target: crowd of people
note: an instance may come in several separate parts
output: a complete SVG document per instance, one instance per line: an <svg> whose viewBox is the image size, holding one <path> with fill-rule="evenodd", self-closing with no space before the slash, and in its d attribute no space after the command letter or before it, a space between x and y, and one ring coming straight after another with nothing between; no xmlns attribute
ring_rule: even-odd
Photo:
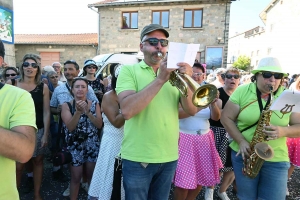
<svg viewBox="0 0 300 200"><path fill-rule="evenodd" d="M175 200L194 200L205 186L205 200L212 200L216 185L220 184L217 194L221 200L229 200L227 193L230 184L240 200L282 200L288 195L287 182L296 166L300 166L299 143L300 113L292 112L286 113L279 119L280 111L271 111L274 113L262 128L257 125L261 115L267 111L270 104L289 88L294 91L300 91L300 78L295 74L290 81L276 58L268 57L261 59L256 69L243 76L238 69L232 67L227 69L214 67L207 69L206 63L195 62L192 66L184 62L177 63L177 69L167 68L168 32L161 25L151 24L144 27L140 35L140 49L145 56L141 62L131 65L110 65L110 76L103 80L94 77L98 67L94 60L88 58L84 63L82 77L78 77L80 66L75 60L66 60L62 66L59 61L42 68L40 55L29 53L24 55L22 66L18 69L14 67L6 67L2 72L3 83L0 83L0 178L0 199L18 199L18 192L29 192L33 190L35 200L43 199L40 189L43 175L43 160L46 154L51 154L50 160L56 156L59 150L71 158L64 162L53 162L52 178L56 181L70 181L62 196L68 196L72 200L77 200L80 186L86 191L90 200L148 200L167 200L173 183ZM243 173L245 160L252 154L252 142L257 126L268 139L264 141L274 150L274 157L264 162L256 177L250 178ZM191 77L201 88L213 84L217 91L211 102L204 107L196 107L193 102L194 88L188 84L186 96L170 84L169 79L175 70ZM22 174L25 167L27 172L25 188L20 187ZM0 46L0 65L4 60L5 50L1 41ZM70 177L63 173L63 165L68 166Z"/></svg>

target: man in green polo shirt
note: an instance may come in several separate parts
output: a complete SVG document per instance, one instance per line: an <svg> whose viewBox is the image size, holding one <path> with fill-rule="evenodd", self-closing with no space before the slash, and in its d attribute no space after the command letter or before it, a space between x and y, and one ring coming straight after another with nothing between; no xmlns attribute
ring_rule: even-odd
<svg viewBox="0 0 300 200"><path fill-rule="evenodd" d="M16 185L16 168L15 161L23 163L27 162L32 157L35 146L35 135L36 131L35 118L35 107L31 95L26 91L16 87L6 84L0 83L0 200L20 199L19 197ZM5 53L4 46L0 39L0 66L2 65Z"/></svg>
<svg viewBox="0 0 300 200"><path fill-rule="evenodd" d="M151 24L144 27L141 33L140 49L144 54L144 60L137 64L123 67L122 68L118 78L116 91L117 91L122 112L125 119L124 136L121 149L121 155L123 162L122 170L126 199L135 200L157 199L162 200L168 199L171 183L176 167L178 156L178 146L179 130L178 109L179 103L188 114L193 115L198 111L192 103L192 93L188 88L188 97L182 97L176 87L172 87L168 80L171 72L175 69L168 69L166 55L168 44L168 39L169 34L162 26L155 24ZM181 62L177 64L180 72L192 76L192 69L189 64ZM162 57L157 54L162 54Z"/></svg>

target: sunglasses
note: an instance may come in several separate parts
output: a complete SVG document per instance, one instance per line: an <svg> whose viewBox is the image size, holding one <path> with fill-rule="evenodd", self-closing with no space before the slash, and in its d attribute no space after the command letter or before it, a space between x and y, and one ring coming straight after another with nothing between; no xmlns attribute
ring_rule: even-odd
<svg viewBox="0 0 300 200"><path fill-rule="evenodd" d="M86 67L89 69L93 69L91 68L96 69L97 69L97 67L92 65Z"/></svg>
<svg viewBox="0 0 300 200"><path fill-rule="evenodd" d="M57 78L59 77L57 76L51 76L50 78L52 79Z"/></svg>
<svg viewBox="0 0 300 200"><path fill-rule="evenodd" d="M235 74L234 75L230 74L226 74L225 77L225 78L230 79L233 77L234 79L238 79L241 77L239 75Z"/></svg>
<svg viewBox="0 0 300 200"><path fill-rule="evenodd" d="M23 65L21 66L26 68L30 66L33 68L38 68L39 67L37 63L33 63L25 62L22 64Z"/></svg>
<svg viewBox="0 0 300 200"><path fill-rule="evenodd" d="M282 79L284 75L282 73L278 73L266 72L259 72L259 74L262 74L263 78L266 78L267 79L272 77L273 75L275 79Z"/></svg>
<svg viewBox="0 0 300 200"><path fill-rule="evenodd" d="M150 38L147 39L142 42L144 42L148 41L151 46L157 46L160 41L161 46L164 47L168 46L168 43L169 41L165 39Z"/></svg>
<svg viewBox="0 0 300 200"><path fill-rule="evenodd" d="M14 76L18 75L16 74L5 74L5 77Z"/></svg>
<svg viewBox="0 0 300 200"><path fill-rule="evenodd" d="M199 76L198 77L204 74L202 73L194 73L191 75L195 76Z"/></svg>

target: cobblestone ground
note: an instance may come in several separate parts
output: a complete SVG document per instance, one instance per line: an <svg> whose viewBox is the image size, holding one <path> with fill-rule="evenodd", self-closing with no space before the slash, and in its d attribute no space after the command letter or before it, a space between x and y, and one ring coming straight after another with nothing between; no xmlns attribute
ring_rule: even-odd
<svg viewBox="0 0 300 200"><path fill-rule="evenodd" d="M43 184L41 188L41 193L44 200L65 200L69 198L67 198L62 196L62 194L67 187L68 186L68 182L64 183L57 182L52 180L52 164L45 159L44 163L45 165L44 169ZM296 169L293 174L291 179L288 183L289 190L291 195L287 197L286 200L300 200L300 169ZM33 198L33 192L32 192L28 194L22 194L22 192L20 192L20 199L23 200L32 200ZM86 200L87 196L86 192L82 189L80 189L79 196L78 200ZM227 192L228 195L231 200L238 200L238 198L230 191L232 191L232 187L230 187ZM204 200L204 189L202 189L197 198L197 200ZM215 190L214 197L215 200L219 200L217 193L218 185ZM171 189L169 200L173 200L173 189ZM22 179L22 186L24 186L26 180L25 175L24 175ZM64 169L65 173L69 175L68 169Z"/></svg>

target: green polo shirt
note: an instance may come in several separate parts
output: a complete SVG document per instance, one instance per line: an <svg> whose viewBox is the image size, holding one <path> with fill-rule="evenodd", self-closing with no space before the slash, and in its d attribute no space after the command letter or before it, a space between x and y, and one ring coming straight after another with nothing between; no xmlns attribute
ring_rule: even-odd
<svg viewBox="0 0 300 200"><path fill-rule="evenodd" d="M252 83L239 86L230 97L230 101L234 103L239 105L241 109L243 108L251 102L257 100L256 89L256 83ZM257 101L256 101L241 111L237 119L237 126L239 130L241 130L253 124L258 120L260 116L260 112L259 105ZM281 162L285 161L289 162L288 151L286 143L286 139L287 138L284 137L266 142L273 148L274 152L274 158L268 161L275 162ZM270 124L280 126L288 126L289 122L290 114L286 114L282 117L281 111L273 111L271 117ZM257 127L255 126L243 132L242 134L249 143L252 139L256 128ZM234 141L229 145L234 151L238 151L239 147L238 142ZM273 101L283 92L284 88L280 86L276 94ZM263 108L267 101L262 100Z"/></svg>
<svg viewBox="0 0 300 200"><path fill-rule="evenodd" d="M125 121L124 130L124 137L122 142L121 153L122 158L136 162L155 163L161 163L173 161L178 159L178 145L179 131L178 108L180 94L176 87L171 86L170 82L166 82L157 94L144 110L130 119ZM138 92L142 90L153 81L157 78L152 68L143 61L137 64L122 67L121 71L118 77L116 90L119 95L122 91L132 90Z"/></svg>
<svg viewBox="0 0 300 200"><path fill-rule="evenodd" d="M22 89L6 84L0 91L0 127L7 129L12 129L13 127L26 125L36 128L36 124L35 109L33 100L30 94L26 91ZM16 161L10 159L0 155L0 200L14 200L19 199L16 183ZM14 142L13 140L9 142Z"/></svg>

